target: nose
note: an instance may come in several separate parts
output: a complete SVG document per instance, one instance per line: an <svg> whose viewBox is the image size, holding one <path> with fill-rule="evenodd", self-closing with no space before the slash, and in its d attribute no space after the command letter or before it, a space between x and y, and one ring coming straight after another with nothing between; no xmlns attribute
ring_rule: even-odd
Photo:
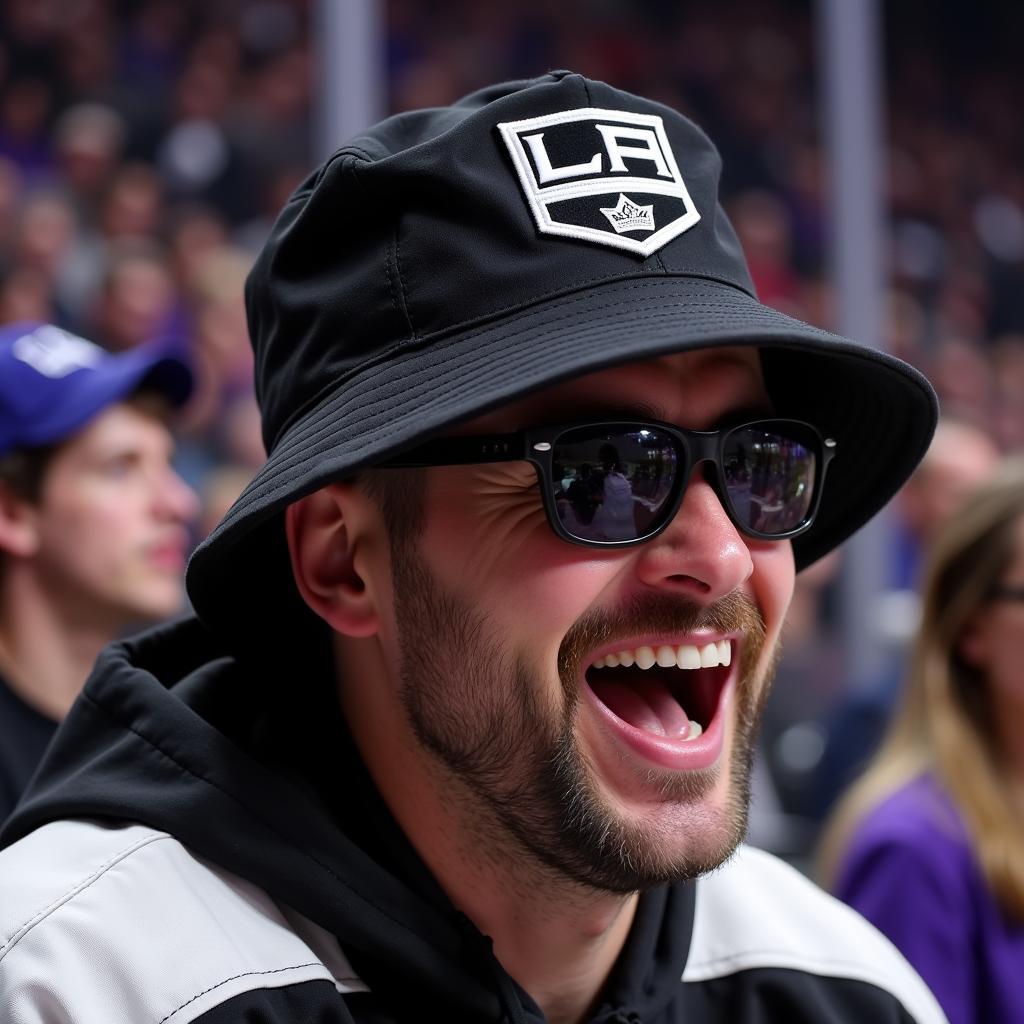
<svg viewBox="0 0 1024 1024"><path fill-rule="evenodd" d="M168 463L158 482L155 492L155 502L159 515L166 520L188 525L198 517L199 501L197 494Z"/></svg>
<svg viewBox="0 0 1024 1024"><path fill-rule="evenodd" d="M636 564L637 577L646 586L676 593L706 603L724 597L744 584L753 571L753 562L748 544L727 515L716 492L705 478L701 467L696 467L687 486L682 502L673 520L661 534L642 546Z"/></svg>

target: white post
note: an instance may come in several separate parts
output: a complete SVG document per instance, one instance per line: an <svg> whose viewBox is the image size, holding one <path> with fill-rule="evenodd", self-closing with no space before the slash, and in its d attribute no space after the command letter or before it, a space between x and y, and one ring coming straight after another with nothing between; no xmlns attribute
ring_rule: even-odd
<svg viewBox="0 0 1024 1024"><path fill-rule="evenodd" d="M822 107L824 134L828 150L832 205L831 260L836 292L839 333L881 348L883 337L886 268L884 238L884 146L881 102L883 75L878 0L817 0L818 58L824 103ZM890 527L885 512L856 534L846 545L842 585L845 658L852 684L872 682L883 669L885 653L877 625L878 598L887 585Z"/></svg>
<svg viewBox="0 0 1024 1024"><path fill-rule="evenodd" d="M318 0L314 10L313 30L317 71L315 155L321 160L325 159L345 141L385 115L384 18L380 0Z"/></svg>

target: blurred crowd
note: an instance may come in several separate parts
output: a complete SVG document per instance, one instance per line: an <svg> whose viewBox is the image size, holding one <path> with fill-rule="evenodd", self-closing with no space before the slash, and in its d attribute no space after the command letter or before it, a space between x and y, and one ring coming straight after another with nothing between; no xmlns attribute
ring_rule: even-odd
<svg viewBox="0 0 1024 1024"><path fill-rule="evenodd" d="M252 385L242 292L244 276L278 208L308 170L311 80L306 12L302 3L215 3L12 0L4 5L0 35L0 323L39 319L57 324L119 352L156 338L192 363L198 385L181 421L181 470L204 497L200 535L214 523L264 458Z"/></svg>
<svg viewBox="0 0 1024 1024"><path fill-rule="evenodd" d="M263 459L242 296L244 276L275 214L311 166L314 149L317 3L312 0L7 0L0 11L0 323L45 319L119 352L158 337L192 364L198 385L179 422L179 471L202 496L196 540L211 528ZM661 0L522 0L515 4L386 0L384 53L391 110L445 103L488 82L567 67L659 99L693 116L719 145L725 161L724 194L763 301L816 324L831 327L834 305L828 265L830 173L821 131L814 12L810 0L724 0L678 3ZM1002 453L1024 449L1024 140L1016 124L1023 74L1013 44L1024 28L1024 8L992 2L968 4L884 3L887 287L884 347L922 369L935 382L947 413ZM767 726L783 809L814 816L808 780L822 753L814 733L798 733L785 699L787 677L804 713L823 719L845 682L834 644L833 561L808 575L793 615L777 723ZM913 566L922 534L908 511L896 567ZM901 569L893 587L913 586L912 569Z"/></svg>

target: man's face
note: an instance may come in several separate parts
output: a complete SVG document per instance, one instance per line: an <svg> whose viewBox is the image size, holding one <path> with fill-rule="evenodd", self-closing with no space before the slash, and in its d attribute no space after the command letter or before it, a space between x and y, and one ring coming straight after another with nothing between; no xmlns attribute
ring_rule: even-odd
<svg viewBox="0 0 1024 1024"><path fill-rule="evenodd" d="M105 409L57 451L47 469L39 501L33 513L37 535L35 562L39 580L57 604L84 621L103 621L116 630L138 621L166 617L180 611L182 600L181 580L189 542L187 525L196 513L196 496L172 470L173 439L161 420L140 404L122 403Z"/></svg>
<svg viewBox="0 0 1024 1024"><path fill-rule="evenodd" d="M407 725L468 828L478 822L480 845L493 850L496 842L520 859L524 849L549 870L594 888L626 892L706 871L729 855L745 830L748 781L754 734L794 576L791 544L744 539L728 519L702 468L695 470L675 521L660 536L632 548L603 551L572 545L555 536L544 517L534 469L525 463L432 468L426 471L422 530L392 538L393 616L385 616L381 638L394 671ZM757 355L752 349L721 349L636 363L556 386L468 424L465 433L503 432L540 424L625 414L706 430L739 413L769 410ZM680 668L711 645L730 651L729 666ZM674 665L663 668L666 647L677 655ZM649 650L660 663L644 671Z"/></svg>

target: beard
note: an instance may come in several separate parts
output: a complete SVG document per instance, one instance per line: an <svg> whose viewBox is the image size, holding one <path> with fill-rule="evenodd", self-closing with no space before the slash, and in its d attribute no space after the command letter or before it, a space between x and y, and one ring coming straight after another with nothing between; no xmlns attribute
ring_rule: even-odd
<svg viewBox="0 0 1024 1024"><path fill-rule="evenodd" d="M521 859L524 851L555 876L601 892L628 893L696 877L722 864L734 851L746 833L751 771L758 724L770 683L771 667L755 678L767 631L762 616L749 599L735 593L709 607L661 594L634 601L614 614L592 611L575 623L561 642L558 658L559 691L554 709L542 702L551 685L523 656L510 651L488 617L438 583L410 544L392 552L397 621L400 637L400 681L402 706L416 738L443 770L445 798L460 805L461 818L475 832L470 844L481 856ZM648 633L686 633L702 628L744 636L734 699L729 762L701 771L674 772L631 766L645 774L645 783L658 798L658 813L639 821L616 810L600 791L595 768L580 747L575 730L585 658L599 645ZM722 784L722 772L728 774L724 799L716 806L709 798Z"/></svg>

